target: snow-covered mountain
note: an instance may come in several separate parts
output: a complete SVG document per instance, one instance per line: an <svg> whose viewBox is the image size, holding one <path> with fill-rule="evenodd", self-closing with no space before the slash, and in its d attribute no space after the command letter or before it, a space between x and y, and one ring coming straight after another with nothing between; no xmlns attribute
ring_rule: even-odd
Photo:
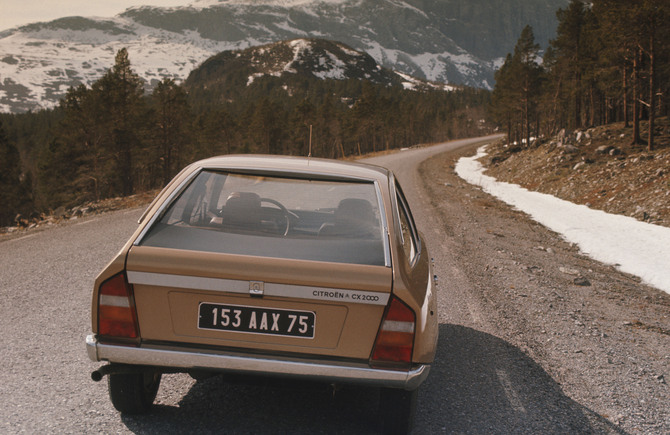
<svg viewBox="0 0 670 435"><path fill-rule="evenodd" d="M185 86L192 96L206 98L205 93L209 94L218 100L233 100L239 97L259 79L267 77L277 78L283 89L290 95L294 94L296 82L303 88L307 82L326 79L337 80L365 80L388 87L394 87L418 91L437 90L448 91L453 90L453 86L438 82L430 82L382 67L368 54L354 50L342 43L322 39L300 38L237 50L224 51L208 59L201 65L192 71L185 82Z"/></svg>
<svg viewBox="0 0 670 435"><path fill-rule="evenodd" d="M200 0L183 7L164 8L150 7L131 8L113 18L68 17L44 23L37 23L0 32L0 112L19 112L54 106L70 86L82 83L90 85L113 64L114 54L122 47L127 47L133 68L146 82L148 88L164 77L182 80L197 66L219 52L298 38L319 38L339 41L369 54L382 65L408 75L435 81L489 88L493 85L493 70L514 44L522 27L527 23L535 24L538 42L545 42L555 27L554 10L568 0L218 0Z"/></svg>

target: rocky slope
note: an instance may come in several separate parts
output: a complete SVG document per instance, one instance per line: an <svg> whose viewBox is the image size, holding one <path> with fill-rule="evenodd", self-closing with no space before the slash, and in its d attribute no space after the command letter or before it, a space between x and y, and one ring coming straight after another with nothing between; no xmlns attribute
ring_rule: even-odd
<svg viewBox="0 0 670 435"><path fill-rule="evenodd" d="M573 202L611 213L631 216L639 220L670 227L670 121L667 117L659 120L656 126L655 150L648 151L646 145L632 145L632 127L626 128L620 123L567 133L563 132L555 137L534 142L527 148L501 141L490 147L484 165L488 167L487 174L499 180L521 185L528 189L542 192ZM647 123L641 123L642 138L647 136Z"/></svg>

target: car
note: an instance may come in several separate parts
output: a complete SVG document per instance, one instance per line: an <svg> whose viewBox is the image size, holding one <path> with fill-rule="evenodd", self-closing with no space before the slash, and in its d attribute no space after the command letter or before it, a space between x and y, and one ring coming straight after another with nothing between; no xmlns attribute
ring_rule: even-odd
<svg viewBox="0 0 670 435"><path fill-rule="evenodd" d="M148 413L157 394L162 373L188 373L195 377L224 373L241 377L245 375L369 386L380 390L380 416L386 432L407 431L411 428L418 388L427 377L435 356L438 335L436 289L431 260L401 188L393 173L386 168L354 162L285 156L233 155L203 159L186 167L159 193L140 219L138 228L125 245L96 278L92 298L92 333L85 338L89 359L106 363L91 374L97 382L107 375L109 396L115 409L126 414Z"/></svg>

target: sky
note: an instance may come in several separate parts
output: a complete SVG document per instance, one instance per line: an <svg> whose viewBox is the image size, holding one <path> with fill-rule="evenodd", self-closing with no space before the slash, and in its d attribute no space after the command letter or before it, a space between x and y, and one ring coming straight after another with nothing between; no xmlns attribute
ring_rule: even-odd
<svg viewBox="0 0 670 435"><path fill-rule="evenodd" d="M577 244L583 253L594 259L607 264L617 265L619 270L638 276L646 283L670 294L670 228L642 222L630 217L610 214L562 200L547 194L529 191L517 185L501 182L483 174L484 169L478 159L486 155L485 146L473 157L460 159L456 166L456 173L469 183L480 186L486 192L528 214L536 221L561 235L570 242Z"/></svg>
<svg viewBox="0 0 670 435"><path fill-rule="evenodd" d="M193 0L0 0L0 30L4 30L18 26L41 21L50 21L58 18L70 16L101 17L112 17L124 11L130 6L163 6L167 7L185 5L193 2Z"/></svg>

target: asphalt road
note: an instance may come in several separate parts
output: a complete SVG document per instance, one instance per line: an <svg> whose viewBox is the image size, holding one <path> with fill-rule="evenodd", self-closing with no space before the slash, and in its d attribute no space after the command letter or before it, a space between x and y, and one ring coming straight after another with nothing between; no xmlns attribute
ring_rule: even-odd
<svg viewBox="0 0 670 435"><path fill-rule="evenodd" d="M358 434L375 433L377 398L374 390L358 388L331 389L316 385L245 384L219 377L197 382L186 375L164 375L154 411L143 418L122 416L113 409L107 395L106 382L92 383L89 373L100 365L87 360L83 339L90 330L90 295L95 276L125 243L143 210L133 209L100 215L0 242L0 326L3 369L0 373L0 433L337 433ZM425 188L426 181L418 171L420 162L440 152L471 145L477 140L466 140L370 159L371 163L384 164L394 169L410 201L417 223L425 236L439 276L439 305L440 335L436 362L420 392L414 433L617 433L622 432L587 406L568 397L558 383L528 351L495 331L501 324L491 319L491 310L483 305L479 290L482 285L463 269L469 258L455 258L459 243L457 233L445 227L441 210Z"/></svg>
<svg viewBox="0 0 670 435"><path fill-rule="evenodd" d="M439 213L431 204L431 199L425 188L420 169L421 163L437 155L462 148L485 144L497 136L487 138L458 140L434 146L407 150L396 153L365 159L364 162L386 167L392 170L399 181L408 201L418 227L423 234L430 253L435 261L435 272L440 282L449 283L447 295L446 285L442 285L438 305L440 324L457 324L469 327L481 327L481 314L474 301L466 296L474 291L473 286L458 268L460 261L454 262L453 252L445 242L445 236ZM460 291L461 295L453 294Z"/></svg>

